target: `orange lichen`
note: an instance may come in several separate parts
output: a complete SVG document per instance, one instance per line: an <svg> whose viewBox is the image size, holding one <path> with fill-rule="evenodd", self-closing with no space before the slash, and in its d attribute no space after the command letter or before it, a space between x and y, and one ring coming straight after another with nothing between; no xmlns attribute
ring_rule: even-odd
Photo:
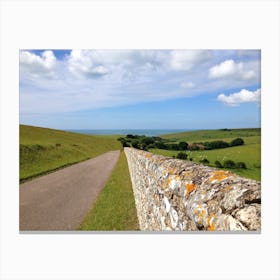
<svg viewBox="0 0 280 280"><path fill-rule="evenodd" d="M171 181L170 177L168 177L166 182L167 182L168 187L169 186Z"/></svg>
<svg viewBox="0 0 280 280"><path fill-rule="evenodd" d="M174 178L175 180L179 180L180 182L181 179L179 175L175 175Z"/></svg>
<svg viewBox="0 0 280 280"><path fill-rule="evenodd" d="M204 210L200 210L202 211L199 211L198 215L200 219L203 219L205 217L206 213L206 211Z"/></svg>
<svg viewBox="0 0 280 280"><path fill-rule="evenodd" d="M186 184L186 189L187 193L189 193L195 190L196 189L196 185L192 183L188 184Z"/></svg>
<svg viewBox="0 0 280 280"><path fill-rule="evenodd" d="M215 171L211 177L209 178L210 182L214 181L215 180L221 181L226 178L228 177L228 172L226 172L222 170L220 171Z"/></svg>
<svg viewBox="0 0 280 280"><path fill-rule="evenodd" d="M228 185L230 186L226 186L224 190L227 191L231 190L232 188L232 186Z"/></svg>
<svg viewBox="0 0 280 280"><path fill-rule="evenodd" d="M168 172L170 175L174 175L176 171L174 168L170 168L169 167Z"/></svg>
<svg viewBox="0 0 280 280"><path fill-rule="evenodd" d="M199 220L198 221L199 224L203 224L204 219L207 213L206 210L202 209L202 205L198 205L198 209L196 209L194 210L194 214L198 216Z"/></svg>
<svg viewBox="0 0 280 280"><path fill-rule="evenodd" d="M152 157L152 153L148 153L144 156L147 158L151 158Z"/></svg>
<svg viewBox="0 0 280 280"><path fill-rule="evenodd" d="M208 230L211 231L215 231L215 226L214 221L213 223L215 216L216 218L216 214L209 216L208 219Z"/></svg>

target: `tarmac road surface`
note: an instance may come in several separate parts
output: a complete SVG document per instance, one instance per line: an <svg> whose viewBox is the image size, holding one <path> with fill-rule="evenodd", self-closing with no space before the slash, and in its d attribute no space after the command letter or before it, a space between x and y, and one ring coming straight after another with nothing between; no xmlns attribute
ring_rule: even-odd
<svg viewBox="0 0 280 280"><path fill-rule="evenodd" d="M120 151L111 151L91 159L71 166L43 176L24 183L20 185L20 231L32 230L76 230L87 214L92 207L99 193L104 186L112 172L116 164L119 157Z"/></svg>

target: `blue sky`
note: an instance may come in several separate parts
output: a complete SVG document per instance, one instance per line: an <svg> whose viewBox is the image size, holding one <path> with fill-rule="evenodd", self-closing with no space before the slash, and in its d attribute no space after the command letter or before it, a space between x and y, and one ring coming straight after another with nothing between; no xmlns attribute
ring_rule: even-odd
<svg viewBox="0 0 280 280"><path fill-rule="evenodd" d="M260 100L261 96L260 73L261 53L257 50L21 50L19 55L20 63L20 123L38 126L62 129L197 129L222 128L260 127Z"/></svg>

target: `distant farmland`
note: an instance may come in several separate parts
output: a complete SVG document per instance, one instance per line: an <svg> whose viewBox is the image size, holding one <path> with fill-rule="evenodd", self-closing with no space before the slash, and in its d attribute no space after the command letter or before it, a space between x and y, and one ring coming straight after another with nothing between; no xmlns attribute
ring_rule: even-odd
<svg viewBox="0 0 280 280"><path fill-rule="evenodd" d="M245 142L245 145L221 149L209 150L187 151L188 159L192 159L195 163L206 158L209 162L208 166L215 166L215 161L219 161L223 164L224 160L232 160L235 162L244 162L248 169L226 169L241 176L257 180L261 180L261 130L257 128L255 129L246 129L212 130L205 130L163 135L161 137L176 143L183 141L187 142L189 144L196 142L202 142L218 140L229 142L238 137L242 138ZM150 149L150 151L156 154L159 154L170 157L177 155L179 151L175 151L159 149Z"/></svg>

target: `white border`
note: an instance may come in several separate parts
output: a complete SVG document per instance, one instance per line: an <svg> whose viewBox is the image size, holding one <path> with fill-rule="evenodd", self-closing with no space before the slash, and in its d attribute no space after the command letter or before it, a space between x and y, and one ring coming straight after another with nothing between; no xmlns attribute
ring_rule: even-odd
<svg viewBox="0 0 280 280"><path fill-rule="evenodd" d="M279 239L280 235L279 228L279 142L279 49L279 1L159 1L111 1L19 1L1 1L1 174L1 265L1 279L151 279L279 279ZM18 52L19 48L112 48L166 48L199 49L203 48L262 49L262 219L262 234L252 235L113 235L67 234L51 235L41 234L35 235L19 234L18 229Z"/></svg>

